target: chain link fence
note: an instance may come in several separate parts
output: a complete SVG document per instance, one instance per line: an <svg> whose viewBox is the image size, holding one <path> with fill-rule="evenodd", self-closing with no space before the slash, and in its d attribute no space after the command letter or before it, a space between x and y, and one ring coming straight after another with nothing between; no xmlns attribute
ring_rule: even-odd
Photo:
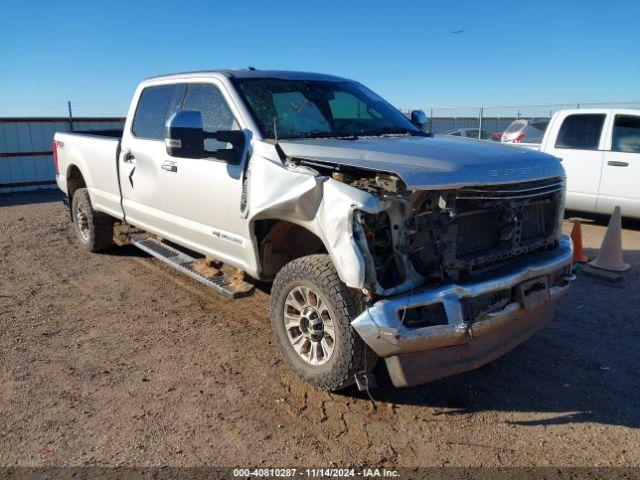
<svg viewBox="0 0 640 480"><path fill-rule="evenodd" d="M499 141L507 128L516 120L527 120L533 122L541 128L546 128L546 123L557 110L592 108L640 108L640 99L631 101L591 102L573 102L538 104L506 105L431 107L425 111L429 119L427 130L435 134L445 134L489 140Z"/></svg>

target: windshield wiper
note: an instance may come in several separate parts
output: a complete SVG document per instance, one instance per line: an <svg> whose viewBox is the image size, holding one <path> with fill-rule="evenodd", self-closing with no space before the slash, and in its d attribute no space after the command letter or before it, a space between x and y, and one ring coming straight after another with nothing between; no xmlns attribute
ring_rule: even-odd
<svg viewBox="0 0 640 480"><path fill-rule="evenodd" d="M337 132L333 133L324 131L313 131L309 132L306 132L298 136L289 137L293 139L298 138L331 138L352 140L356 140L358 139L357 135L349 133L345 133Z"/></svg>

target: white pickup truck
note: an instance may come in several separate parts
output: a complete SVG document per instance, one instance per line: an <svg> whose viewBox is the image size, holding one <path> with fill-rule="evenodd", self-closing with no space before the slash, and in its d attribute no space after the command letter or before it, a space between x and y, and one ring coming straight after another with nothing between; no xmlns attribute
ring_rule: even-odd
<svg viewBox="0 0 640 480"><path fill-rule="evenodd" d="M640 135L640 109L598 109L584 109L562 110L555 113L550 121L540 144L520 145L536 149L555 156L562 161L567 177L566 208L589 213L611 214L615 206L620 205L623 216L640 218Z"/></svg>
<svg viewBox="0 0 640 480"><path fill-rule="evenodd" d="M611 214L615 206L619 205L624 216L640 218L640 110L628 109L577 109L559 111L554 114L545 133L540 150L560 158L567 174L567 208L592 213Z"/></svg>
<svg viewBox="0 0 640 480"><path fill-rule="evenodd" d="M326 75L248 69L177 74L144 80L136 91L122 132L56 133L54 141L57 182L67 199L79 241L89 251L100 251L117 242L127 241L220 292L233 297L250 293L255 279L271 282L271 321L276 340L289 366L312 385L334 391L356 382L361 389L372 383L371 369L378 358L384 358L394 386L414 385L478 367L511 350L551 320L557 299L567 291L571 281L572 246L561 232L564 204L564 170L556 158L539 152L468 139L433 137L423 133L424 112L413 112L411 121L373 92L357 82Z"/></svg>

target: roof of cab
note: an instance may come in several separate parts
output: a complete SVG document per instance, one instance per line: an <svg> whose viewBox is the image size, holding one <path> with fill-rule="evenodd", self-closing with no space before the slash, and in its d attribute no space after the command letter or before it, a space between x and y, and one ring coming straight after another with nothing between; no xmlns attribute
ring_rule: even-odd
<svg viewBox="0 0 640 480"><path fill-rule="evenodd" d="M345 78L324 74L307 72L287 71L269 70L247 69L221 69L219 70L212 70L194 71L177 73L150 77L144 80L153 80L186 77L201 76L205 76L209 74L217 74L226 76L230 78L236 78L240 79L251 78L272 78L294 80L314 80L337 81L342 81L346 80Z"/></svg>

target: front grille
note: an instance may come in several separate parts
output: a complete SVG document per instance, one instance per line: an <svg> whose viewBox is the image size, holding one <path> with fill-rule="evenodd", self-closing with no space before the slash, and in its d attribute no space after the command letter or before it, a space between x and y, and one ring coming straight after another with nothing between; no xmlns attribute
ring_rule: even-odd
<svg viewBox="0 0 640 480"><path fill-rule="evenodd" d="M534 204L528 205L523 208L522 224L521 229L521 236L522 240L527 240L544 235L544 218L543 205L539 202Z"/></svg>
<svg viewBox="0 0 640 480"><path fill-rule="evenodd" d="M497 247L500 241L500 222L503 212L502 210L493 210L476 212L458 217L456 222L458 231L456 252L458 256L465 255L472 253Z"/></svg>
<svg viewBox="0 0 640 480"><path fill-rule="evenodd" d="M484 267L529 252L551 245L553 242L563 185L561 177L543 180L506 185L473 187L463 188L456 192L456 250L454 259L450 258L449 268Z"/></svg>
<svg viewBox="0 0 640 480"><path fill-rule="evenodd" d="M551 194L549 193L560 192L563 188L563 179L558 177L548 179L502 185L497 185L466 187L459 190L457 194L457 199L482 200L511 200L533 198Z"/></svg>
<svg viewBox="0 0 640 480"><path fill-rule="evenodd" d="M407 280L412 270L430 283L440 283L448 281L465 281L494 269L505 266L523 255L555 246L562 212L564 180L560 177L548 179L502 185L472 186L454 189L414 192L408 203L407 216L402 224L396 222L387 212L371 213L360 212L354 217L356 240L369 251L373 260L368 265L382 289L390 289ZM410 324L431 321L433 315L421 311L407 312L406 320Z"/></svg>

